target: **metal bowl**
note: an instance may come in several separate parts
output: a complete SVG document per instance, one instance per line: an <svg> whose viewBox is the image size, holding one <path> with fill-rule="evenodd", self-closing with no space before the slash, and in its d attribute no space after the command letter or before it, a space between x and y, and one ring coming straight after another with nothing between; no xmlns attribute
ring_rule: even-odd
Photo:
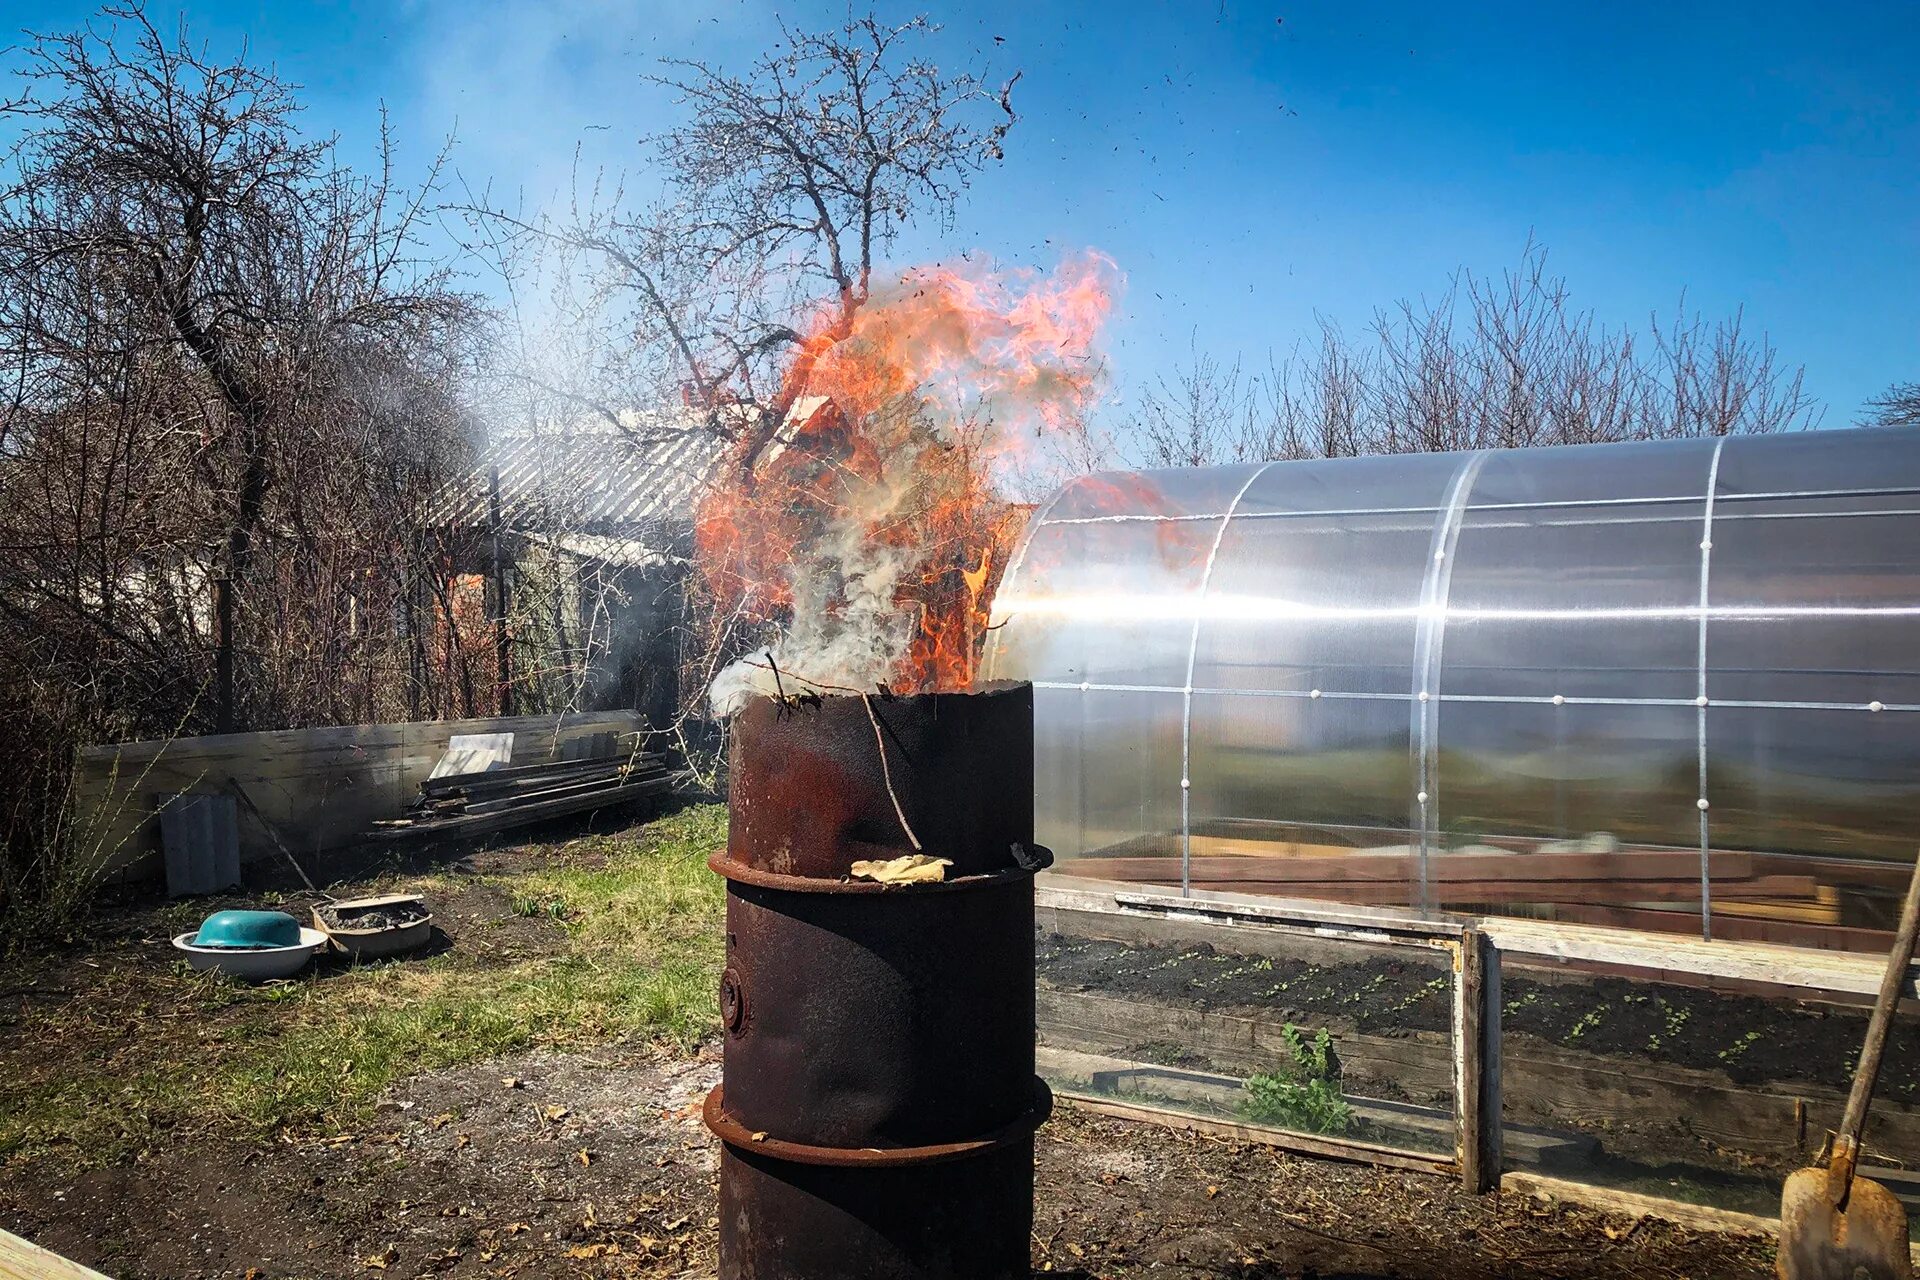
<svg viewBox="0 0 1920 1280"><path fill-rule="evenodd" d="M333 946L354 959L376 959L419 949L431 942L434 918L420 895L405 893L342 901L329 904L335 913L394 907L414 907L421 912L419 917L397 925L372 927L358 926L349 919L337 924L328 921L321 907L315 907L313 913L314 925L330 938Z"/></svg>
<svg viewBox="0 0 1920 1280"><path fill-rule="evenodd" d="M289 946L243 949L231 947L208 947L195 945L195 933L181 933L172 939L173 948L184 953L190 965L197 970L215 970L246 981L263 981L288 977L305 967L319 951L327 945L327 936L320 931L301 927L299 931L300 942Z"/></svg>

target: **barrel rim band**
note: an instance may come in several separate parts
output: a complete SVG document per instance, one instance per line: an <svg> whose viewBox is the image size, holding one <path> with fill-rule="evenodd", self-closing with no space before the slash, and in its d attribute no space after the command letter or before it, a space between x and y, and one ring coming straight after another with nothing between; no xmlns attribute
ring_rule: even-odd
<svg viewBox="0 0 1920 1280"><path fill-rule="evenodd" d="M1015 866L992 872L933 882L900 884L886 884L874 881L829 879L773 872L731 859L723 847L710 855L707 865L713 871L730 881L760 888L796 893L849 894L901 894L962 891L990 888L1033 878L1044 866L1029 868ZM1045 861L1051 862L1050 852Z"/></svg>
<svg viewBox="0 0 1920 1280"><path fill-rule="evenodd" d="M954 1161L983 1155L1027 1140L1051 1114L1054 1098L1048 1085L1036 1075L1033 1079L1033 1097L1027 1112L1013 1122L981 1138L961 1142L910 1147L880 1148L829 1147L788 1141L749 1130L725 1111L723 1085L716 1084L706 1097L703 1107L703 1120L709 1130L734 1148L793 1163L824 1166L866 1168L911 1166Z"/></svg>

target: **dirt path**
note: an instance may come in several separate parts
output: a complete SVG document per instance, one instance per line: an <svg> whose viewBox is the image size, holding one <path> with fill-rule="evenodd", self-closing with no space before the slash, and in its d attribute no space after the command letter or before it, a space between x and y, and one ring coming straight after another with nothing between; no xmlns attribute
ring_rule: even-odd
<svg viewBox="0 0 1920 1280"><path fill-rule="evenodd" d="M597 1054L535 1054L416 1076L393 1088L363 1132L305 1145L177 1144L117 1168L66 1176L22 1164L0 1171L0 1224L118 1277L134 1278L446 1276L710 1276L714 1262L714 1150L697 1117L697 1102L719 1071L711 1051L687 1059L616 1051ZM1036 1272L1091 1277L1503 1277L1765 1277L1771 1256L1764 1242L1690 1233L1652 1220L1632 1222L1512 1197L1467 1198L1444 1179L1296 1159L1274 1151L1063 1110L1041 1135L1034 1250Z"/></svg>

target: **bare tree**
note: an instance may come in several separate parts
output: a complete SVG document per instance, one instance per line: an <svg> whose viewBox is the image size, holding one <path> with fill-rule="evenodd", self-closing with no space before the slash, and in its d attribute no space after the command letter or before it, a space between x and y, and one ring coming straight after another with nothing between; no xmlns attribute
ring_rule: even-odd
<svg viewBox="0 0 1920 1280"><path fill-rule="evenodd" d="M1013 119L1012 78L994 90L979 73L945 73L916 50L936 28L922 17L891 27L868 15L823 32L784 30L781 45L741 76L702 61L669 61L655 82L678 93L689 113L686 121L651 141L652 157L669 180L666 200L634 210L618 182L580 181L566 210L553 216L527 216L474 199L466 207L478 241L500 254L530 245L558 256L565 275L584 270L589 282L572 296L615 327L628 350L654 357L639 368L623 363L615 372L677 382L705 413L697 428L739 446L735 461L747 477L782 428L818 349L844 337L871 293L876 265L903 229L919 219L948 220L971 177L999 155ZM613 422L617 405L658 397L660 384L586 388L554 382L547 387Z"/></svg>
<svg viewBox="0 0 1920 1280"><path fill-rule="evenodd" d="M1868 413L1863 421L1863 425L1880 426L1920 426L1920 382L1894 383L1878 396L1867 402Z"/></svg>
<svg viewBox="0 0 1920 1280"><path fill-rule="evenodd" d="M180 34L165 37L138 7L112 7L85 31L32 38L5 111L19 131L0 159L0 713L11 767L0 781L0 912L47 887L68 822L66 782L73 743L229 728L348 722L454 710L421 651L457 622L442 600L453 549L433 521L436 497L470 462L470 420L460 400L482 318L438 264L416 261L413 234L428 190L401 193L386 172L362 179L334 161L330 142L300 135L293 88L243 61L217 61Z"/></svg>
<svg viewBox="0 0 1920 1280"><path fill-rule="evenodd" d="M1158 379L1141 392L1126 425L1139 442L1143 464L1156 467L1189 467L1246 460L1248 453L1263 457L1254 410L1255 385L1243 375L1239 362L1227 366L1195 347L1190 364Z"/></svg>
<svg viewBox="0 0 1920 1280"><path fill-rule="evenodd" d="M0 327L9 333L15 407L24 410L57 372L79 325L97 327L102 307L125 310L133 353L146 362L175 361L198 393L188 474L222 525L211 560L214 719L221 728L237 727L245 714L243 617L279 449L291 418L335 374L336 347L368 334L421 345L470 313L439 268L423 268L411 254L421 195L407 198L383 175L362 180L333 161L331 141L300 136L292 88L244 61L217 61L191 44L184 30L164 37L138 5L106 8L99 24L77 32L33 37L24 74L30 93L11 108L23 131L5 156L0 201Z"/></svg>
<svg viewBox="0 0 1920 1280"><path fill-rule="evenodd" d="M1821 412L1804 394L1801 370L1784 368L1769 341L1748 335L1742 315L1711 323L1681 304L1664 324L1655 316L1644 331L1604 326L1592 311L1574 307L1564 278L1549 273L1544 249L1529 244L1519 267L1490 280L1461 270L1437 298L1402 301L1375 314L1366 339L1354 342L1324 320L1313 348L1296 352L1244 387L1213 359L1199 356L1171 387L1212 387L1220 403L1205 407L1206 423L1186 423L1182 458L1215 462L1657 439L1786 430L1815 425ZM1149 460L1164 462L1169 384L1162 383L1147 400L1162 409L1160 426L1136 426Z"/></svg>

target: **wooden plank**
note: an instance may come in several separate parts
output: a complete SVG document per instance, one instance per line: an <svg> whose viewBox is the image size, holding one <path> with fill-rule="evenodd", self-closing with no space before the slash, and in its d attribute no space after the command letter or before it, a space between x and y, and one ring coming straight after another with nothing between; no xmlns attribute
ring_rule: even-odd
<svg viewBox="0 0 1920 1280"><path fill-rule="evenodd" d="M1740 917L1737 907L1728 912L1714 911L1713 928L1715 942L1769 944L1807 951L1827 950L1885 955L1891 944L1891 932L1862 928ZM1675 913L1599 904L1567 904L1556 909L1559 916L1569 924L1602 926L1627 931L1657 932ZM1689 927L1668 926L1676 932L1698 936L1698 914L1680 913Z"/></svg>
<svg viewBox="0 0 1920 1280"><path fill-rule="evenodd" d="M602 788L534 803L516 805L496 811L425 820L406 826L384 826L366 835L365 839L390 842L418 838L466 839L571 814L624 803L669 790L672 784L671 778L658 778L617 787Z"/></svg>
<svg viewBox="0 0 1920 1280"><path fill-rule="evenodd" d="M4 1230L0 1230L0 1276L10 1280L109 1280L100 1273L56 1254Z"/></svg>
<svg viewBox="0 0 1920 1280"><path fill-rule="evenodd" d="M1627 1217L1650 1216L1693 1229L1778 1238L1780 1227L1779 1218L1733 1211L1516 1170L1502 1175L1501 1191L1569 1202ZM1920 1241L1909 1245L1909 1263L1920 1270Z"/></svg>
<svg viewBox="0 0 1920 1280"><path fill-rule="evenodd" d="M1653 978L1671 975L1731 979L1760 986L1870 996L1877 992L1884 961L1880 956L1769 943L1723 940L1707 941L1681 934L1494 916L1472 918L1422 918L1409 911L1348 907L1305 900L1208 892L1155 892L1124 884L1074 880L1051 871L1039 878L1037 906L1122 915L1166 914L1193 921L1209 920L1228 927L1322 929L1366 940L1392 941L1422 933L1433 937L1456 936L1470 924L1484 932L1504 954L1558 961L1588 962L1644 972ZM1910 971L1905 996L1920 997L1920 964Z"/></svg>
<svg viewBox="0 0 1920 1280"><path fill-rule="evenodd" d="M1429 897L1441 904L1468 906L1493 903L1629 905L1668 902L1697 905L1701 893L1697 875L1669 880L1632 880L1533 879L1520 876L1429 884ZM1290 896L1358 905L1407 905L1412 897L1411 881L1298 880L1285 877L1234 878L1202 876L1197 870L1192 882L1209 890L1253 894L1279 890ZM1744 880L1714 881L1715 905L1755 900L1771 904L1775 914L1825 918L1834 914L1834 906L1819 899L1821 887L1812 876L1770 876ZM1136 877L1121 876L1136 883L1177 885L1178 863L1168 859L1158 871ZM1063 875L1075 875L1082 864L1069 864L1061 870ZM1782 900L1805 899L1801 904Z"/></svg>
<svg viewBox="0 0 1920 1280"><path fill-rule="evenodd" d="M1058 1090L1054 1097L1076 1108L1121 1119L1198 1132L1320 1157L1442 1174L1455 1172L1453 1161L1415 1156L1396 1150L1336 1139L1324 1138L1219 1119L1202 1118L1156 1108L1133 1105L1071 1090Z"/></svg>
<svg viewBox="0 0 1920 1280"><path fill-rule="evenodd" d="M1663 971L1735 979L1775 986L1867 995L1877 992L1885 961L1879 956L1753 942L1709 941L1682 935L1487 916L1475 922L1503 953L1561 960L1582 960L1659 972ZM1920 965L1910 969L1904 995L1920 997Z"/></svg>
<svg viewBox="0 0 1920 1280"><path fill-rule="evenodd" d="M1513 1171L1501 1176L1501 1191L1565 1201L1629 1217L1650 1216L1698 1230L1776 1237L1779 1229L1779 1219L1694 1204L1526 1172Z"/></svg>
<svg viewBox="0 0 1920 1280"><path fill-rule="evenodd" d="M1453 950L1454 970L1451 1050L1453 1062L1457 1157L1464 1186L1470 1193L1481 1194L1496 1187L1501 1167L1502 1134L1499 1062L1500 972L1498 958L1484 934L1470 929Z"/></svg>
<svg viewBox="0 0 1920 1280"><path fill-rule="evenodd" d="M1699 880L1700 858L1698 851L1622 850L1608 853L1443 853L1426 859L1427 883L1522 881L1646 881ZM1260 858L1217 856L1192 860L1188 879L1195 885L1237 880L1279 885L1295 883L1404 883L1419 873L1420 859L1405 853L1377 853L1357 850L1337 857ZM1070 860L1064 868L1086 866L1092 874L1116 880L1166 879L1169 867L1176 883L1180 874L1180 858L1099 857ZM1710 856L1710 873L1714 880L1742 881L1754 876L1754 855L1722 851Z"/></svg>

